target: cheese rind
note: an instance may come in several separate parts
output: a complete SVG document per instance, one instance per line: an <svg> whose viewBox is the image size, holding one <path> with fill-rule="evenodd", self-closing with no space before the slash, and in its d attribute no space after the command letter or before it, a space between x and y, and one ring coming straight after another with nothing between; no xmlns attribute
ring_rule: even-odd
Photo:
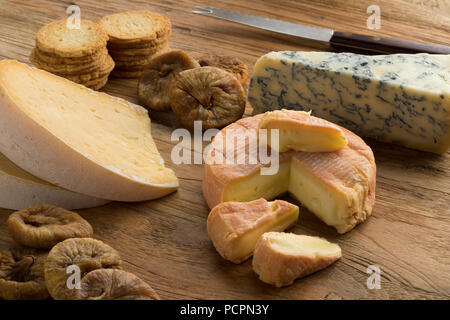
<svg viewBox="0 0 450 320"><path fill-rule="evenodd" d="M287 52L272 52L261 57L256 63L250 85L248 97L256 113L280 109L287 109L311 111L313 115L336 123L362 136L372 137L381 141L399 144L410 148L442 154L450 148L450 55L406 54L367 56L347 53L309 52Z"/></svg>
<svg viewBox="0 0 450 320"><path fill-rule="evenodd" d="M265 114L259 125L259 130L263 129L267 129L267 144L273 149L279 152L284 152L291 150L310 152L330 152L335 151L347 145L347 140L341 130L333 124L323 119L311 116L310 112L296 111L283 109L265 113ZM271 134L274 129L278 131L278 140L275 139L275 143L273 146Z"/></svg>
<svg viewBox="0 0 450 320"><path fill-rule="evenodd" d="M31 205L39 203L50 203L68 209L80 209L100 206L109 202L108 200L100 199L69 191L50 184L38 178L33 176L20 168L13 163L2 154L0 154L0 207L6 209L19 210Z"/></svg>
<svg viewBox="0 0 450 320"><path fill-rule="evenodd" d="M313 152L288 151L279 154L279 171L273 175L261 175L260 169L270 165L265 165L260 162L253 164L248 163L240 164L226 161L232 146L222 151L222 142L215 139L211 142L210 149L223 154L224 161L220 163L208 163L204 165L203 186L203 193L206 201L211 208L222 202L231 201L251 201L262 197L270 200L285 192L289 192L311 211L327 224L336 228L339 233L348 232L371 215L375 200L376 168L373 152L362 139L346 129L334 125L342 131L348 142L346 146L334 152ZM252 117L242 119L221 130L222 135L226 136L227 130L234 130L238 128L258 131L260 121L265 115L257 115ZM243 149L236 150L230 154L251 153L250 146L255 145L251 139L257 139L257 135L248 135L245 146L239 146Z"/></svg>
<svg viewBox="0 0 450 320"><path fill-rule="evenodd" d="M90 90L85 87L41 70L31 68L16 61L0 61L0 143L0 151L15 163L30 173L44 180L69 190L99 198L121 201L138 201L149 200L163 196L176 190L178 186L178 182L173 171L165 167L151 136L150 120L146 110L125 100Z"/></svg>
<svg viewBox="0 0 450 320"><path fill-rule="evenodd" d="M264 199L260 199L249 202L225 202L218 205L212 209L208 217L207 224L207 231L216 249L223 258L235 263L240 263L249 258L252 254L258 239L263 233L271 231L283 231L292 226L297 222L299 214L299 207L283 200L277 200L270 202Z"/></svg>
<svg viewBox="0 0 450 320"><path fill-rule="evenodd" d="M256 274L258 274L261 281L280 287L286 286L291 284L297 279L318 271L327 267L342 257L342 253L339 245L331 243L324 239L310 236L278 232L269 232L262 235L258 241L254 252L253 263L253 268Z"/></svg>

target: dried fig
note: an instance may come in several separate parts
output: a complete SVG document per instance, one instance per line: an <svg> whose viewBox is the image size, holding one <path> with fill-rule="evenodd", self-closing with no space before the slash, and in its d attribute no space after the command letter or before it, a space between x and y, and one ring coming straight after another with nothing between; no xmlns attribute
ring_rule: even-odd
<svg viewBox="0 0 450 320"><path fill-rule="evenodd" d="M84 276L91 271L104 268L121 269L121 259L119 253L114 249L101 241L90 238L72 238L59 243L53 247L48 256L45 265L45 282L51 296L55 299L63 300L71 298L73 294L72 289L67 284L67 280L72 273L67 274L67 267L75 265L80 269L80 279L83 279Z"/></svg>
<svg viewBox="0 0 450 320"><path fill-rule="evenodd" d="M99 269L90 272L83 278L80 285L81 289L74 289L72 298L76 300L160 300L160 299L156 292L145 282L133 274L125 271L114 269Z"/></svg>
<svg viewBox="0 0 450 320"><path fill-rule="evenodd" d="M13 213L8 218L7 223L9 231L16 242L25 246L37 248L51 248L57 243L69 238L82 237L91 237L93 234L93 229L89 223L76 213L66 210L62 208L47 204L38 204Z"/></svg>
<svg viewBox="0 0 450 320"><path fill-rule="evenodd" d="M20 248L12 248L12 249L0 251L0 298L8 300L40 300L49 298L49 294L46 287L44 277L44 265L47 254L44 252L32 249Z"/></svg>
<svg viewBox="0 0 450 320"><path fill-rule="evenodd" d="M210 55L204 56L198 59L199 64L203 67L207 66L211 66L220 68L233 74L238 80L244 88L247 88L249 83L249 71L247 66L244 62L239 59L235 57L228 56L222 55Z"/></svg>
<svg viewBox="0 0 450 320"><path fill-rule="evenodd" d="M168 89L171 81L174 76L181 71L200 67L197 61L192 58L182 51L171 51L160 55L151 60L139 80L138 89L138 96L140 101L147 107L153 110L170 110L171 107L168 95Z"/></svg>
<svg viewBox="0 0 450 320"><path fill-rule="evenodd" d="M169 88L169 96L171 103L172 110L182 125L188 128L193 128L195 120L202 120L204 129L223 127L241 118L244 112L246 104L246 99L244 90L238 80L231 74L217 67L203 67L180 72L174 79Z"/></svg>

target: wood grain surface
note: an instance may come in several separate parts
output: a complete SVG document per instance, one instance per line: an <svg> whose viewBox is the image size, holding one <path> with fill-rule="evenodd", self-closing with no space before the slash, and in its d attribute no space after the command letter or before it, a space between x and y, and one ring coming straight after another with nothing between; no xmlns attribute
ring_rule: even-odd
<svg viewBox="0 0 450 320"><path fill-rule="evenodd" d="M366 140L374 150L377 166L376 204L371 218L346 235L339 235L305 209L301 209L300 221L292 230L296 233L322 236L341 245L344 257L331 267L296 282L290 287L277 289L260 282L251 267L251 259L240 265L235 265L224 260L217 254L206 233L206 218L209 212L201 192L202 165L173 165L170 160L171 149L177 142L171 141L171 131L178 126L172 115L167 113L151 113L153 136L168 166L175 170L181 185L178 192L159 200L142 203L115 203L99 208L77 211L93 225L96 237L116 248L122 254L125 269L136 274L153 286L163 299L324 299L331 296L346 299L449 299L450 293L450 153L439 156ZM171 48L184 50L194 56L209 54L224 54L238 56L252 69L257 58L270 51L289 50L330 50L327 46L295 39L282 38L275 34L192 14L195 5L218 6L222 8L344 31L450 45L450 17L434 9L429 9L399 0L368 1L322 0L296 1L292 0L274 1L255 0L195 1L158 0L110 1L87 0L75 2L81 7L82 18L97 20L103 15L131 9L149 9L167 14L173 23L173 34L170 40ZM16 59L29 64L28 56L34 44L35 34L44 24L63 17L71 1L8 1L0 1L0 58ZM111 79L103 91L137 102L136 90L137 80ZM366 30L366 8L373 4L381 6L381 30ZM365 271L369 265L378 265L382 271L381 290L369 290L366 285L368 275ZM5 225L10 210L0 210L0 247L6 247L12 242Z"/></svg>
<svg viewBox="0 0 450 320"><path fill-rule="evenodd" d="M450 2L447 0L402 0L413 4L414 4L422 8L428 8L434 10L439 13L442 14L450 15Z"/></svg>

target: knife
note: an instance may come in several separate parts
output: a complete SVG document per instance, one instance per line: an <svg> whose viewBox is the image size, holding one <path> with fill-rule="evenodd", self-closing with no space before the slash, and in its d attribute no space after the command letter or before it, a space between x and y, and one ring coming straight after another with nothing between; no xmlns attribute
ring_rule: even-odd
<svg viewBox="0 0 450 320"><path fill-rule="evenodd" d="M374 54L417 53L450 54L450 46L431 44L388 38L384 38L352 33L335 31L328 28L316 27L288 22L226 10L208 7L198 6L196 8L204 11L193 11L193 13L220 19L225 20L282 34L324 42L328 42L332 47L340 51L348 51L360 53Z"/></svg>

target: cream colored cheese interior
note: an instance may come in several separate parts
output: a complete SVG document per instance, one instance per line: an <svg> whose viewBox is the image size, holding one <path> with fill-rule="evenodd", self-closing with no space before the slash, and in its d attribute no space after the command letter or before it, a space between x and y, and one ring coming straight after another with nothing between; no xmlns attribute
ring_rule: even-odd
<svg viewBox="0 0 450 320"><path fill-rule="evenodd" d="M248 233L244 236L239 239L232 247L233 251L232 256L249 257L253 253L256 244L261 235L267 232L272 231L284 231L296 222L298 218L299 212L298 207L295 207L290 210L281 214L274 214L268 222L259 226L258 228Z"/></svg>
<svg viewBox="0 0 450 320"><path fill-rule="evenodd" d="M337 256L341 254L341 248L336 244L331 243L322 238L294 234L292 233L270 233L266 238L270 243L271 246L275 251L290 255L294 255L309 256L317 259L323 256Z"/></svg>
<svg viewBox="0 0 450 320"><path fill-rule="evenodd" d="M301 167L301 165L294 160L292 160L288 190L292 195L312 212L313 212L328 225L337 226L344 223L343 222L348 215L348 205L344 194L328 186L309 172L309 171Z"/></svg>
<svg viewBox="0 0 450 320"><path fill-rule="evenodd" d="M244 202L264 198L270 200L288 191L288 187L290 171L290 161L280 163L278 173L274 175L266 175L264 176L260 175L258 170L254 175L251 176L233 183L225 190L224 195L223 202L228 201L233 201Z"/></svg>
<svg viewBox="0 0 450 320"><path fill-rule="evenodd" d="M330 152L335 151L347 145L347 139L337 130L319 128L295 129L284 123L277 125L268 125L267 140L269 146L280 152L284 152L290 150L294 150L308 152ZM278 145L271 145L272 140L271 135L272 131L271 128L278 129L279 134Z"/></svg>
<svg viewBox="0 0 450 320"><path fill-rule="evenodd" d="M26 115L45 128L65 143L88 158L104 167L133 179L141 180L148 183L162 184L176 180L173 171L164 167L163 161L152 138L150 120L146 110L141 107L113 97L87 89L61 78L57 78L42 71L37 72L23 65L24 72L3 72L0 81L17 105ZM8 68L11 64L5 64L2 68ZM27 94L15 94L20 92L26 92Z"/></svg>
<svg viewBox="0 0 450 320"><path fill-rule="evenodd" d="M313 212L328 225L338 227L344 227L348 224L346 220L353 203L348 199L349 194L331 187L302 167L294 160L290 160L281 164L278 173L274 175L260 175L259 171L253 175L232 184L225 189L223 201L237 201L244 202L264 198L269 200L273 199L286 192L288 192L312 212Z"/></svg>

